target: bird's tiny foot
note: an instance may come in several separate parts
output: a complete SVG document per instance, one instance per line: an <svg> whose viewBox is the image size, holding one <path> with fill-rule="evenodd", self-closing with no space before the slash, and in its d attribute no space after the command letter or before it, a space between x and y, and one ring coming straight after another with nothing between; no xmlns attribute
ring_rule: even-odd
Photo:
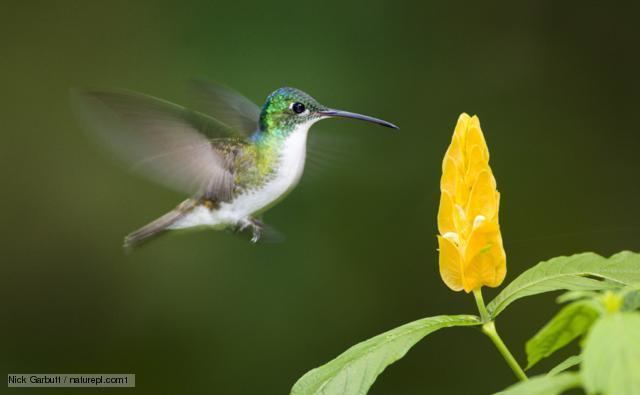
<svg viewBox="0 0 640 395"><path fill-rule="evenodd" d="M248 227L253 225L251 220L248 220L246 219L238 223L236 230L238 232L242 232L248 228Z"/></svg>
<svg viewBox="0 0 640 395"><path fill-rule="evenodd" d="M260 239L262 235L263 227L263 223L256 219L252 219L251 221L252 231L252 235L251 242L253 243L257 243Z"/></svg>
<svg viewBox="0 0 640 395"><path fill-rule="evenodd" d="M236 230L239 233L243 232L249 228L250 228L251 232L251 237L250 241L253 243L257 243L260 239L263 233L263 226L264 226L262 222L256 219L250 218L251 219L246 219L238 223Z"/></svg>
<svg viewBox="0 0 640 395"><path fill-rule="evenodd" d="M260 233L259 231L257 232L254 228L254 231L252 237L250 241L255 244L256 243L259 241L260 237Z"/></svg>

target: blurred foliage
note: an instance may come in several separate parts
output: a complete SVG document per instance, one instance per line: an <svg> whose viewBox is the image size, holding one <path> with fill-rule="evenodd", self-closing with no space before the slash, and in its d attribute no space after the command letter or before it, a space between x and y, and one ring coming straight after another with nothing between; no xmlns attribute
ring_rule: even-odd
<svg viewBox="0 0 640 395"><path fill-rule="evenodd" d="M505 2L493 4L372 2L124 2L6 2L0 15L0 97L4 143L0 145L4 218L0 280L1 339L4 345L0 366L4 372L137 373L137 393L284 393L309 368L323 363L356 342L413 319L453 311L475 311L466 295L452 296L438 276L435 233L441 158L449 141L453 118L462 111L479 114L492 144L492 165L502 192L501 223L509 269L507 282L542 258L591 249L606 255L625 248L637 250L640 217L637 149L640 131L634 116L639 97L637 3ZM71 87L125 87L188 104L183 83L195 75L229 84L259 103L276 87L291 85L309 92L325 104L389 119L403 129L395 135L353 121L324 121L311 131L351 141L337 162L323 171L306 173L299 188L266 215L266 220L288 236L285 244L252 246L229 235L207 232L165 238L128 257L120 249L123 235L177 204L183 197L127 173L82 133L71 113L67 96ZM472 382L478 393L488 393L512 382L512 374L498 358L469 358L465 381L451 368L463 355L495 353L488 341L469 341L469 333L459 330L449 332L447 342L420 344L371 388L374 394L418 394L429 388L437 393L468 394ZM521 344L533 334L520 330L523 320L541 325L552 312L547 296L520 303L505 313L501 330L507 344ZM541 360L535 369L552 367ZM20 389L23 395L43 391ZM567 347L565 357L577 351Z"/></svg>
<svg viewBox="0 0 640 395"><path fill-rule="evenodd" d="M564 308L527 343L527 352L531 366L542 353L545 358L574 339L585 334L585 339L581 343L582 353L566 359L547 373L516 384L503 391L500 395L550 395L564 393L566 389L584 388L584 392L590 394L617 395L636 395L640 393L640 327L640 314L637 310L638 306L624 304L626 298L636 299L639 292L638 284L617 287L616 292L609 289L603 292L591 294L570 303ZM627 271L630 280L639 273L636 268L633 273ZM576 319L575 308L581 309L582 318ZM579 365L579 372L565 372ZM635 253L635 264L639 262ZM551 351L551 344L555 345Z"/></svg>
<svg viewBox="0 0 640 395"><path fill-rule="evenodd" d="M487 310L479 288L474 290L480 316L456 315L427 317L398 327L355 345L329 362L308 372L297 381L291 391L291 395L354 395L365 394L382 371L388 366L404 356L418 341L437 330L457 326L482 325L482 330L493 342L519 381L499 394L510 395L549 395L560 394L569 389L584 387L588 394L617 395L636 395L640 389L640 312L634 311L638 306L624 302L636 299L640 289L640 254L624 251L607 258L591 253L584 253L558 257L539 263L516 278L502 290L489 305L502 307ZM548 357L577 338L588 335L581 354L565 359L544 375L528 378L498 334L495 323L496 316L514 300L565 289L564 300L570 294L572 301L555 316L527 342L528 369L544 358ZM464 373L469 357L454 367ZM581 364L580 374L563 372ZM483 381L491 381L491 375L487 375Z"/></svg>

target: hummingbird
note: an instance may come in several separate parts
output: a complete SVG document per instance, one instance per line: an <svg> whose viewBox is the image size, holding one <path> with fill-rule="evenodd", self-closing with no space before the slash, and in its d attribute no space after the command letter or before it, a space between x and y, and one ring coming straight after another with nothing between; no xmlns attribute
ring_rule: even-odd
<svg viewBox="0 0 640 395"><path fill-rule="evenodd" d="M205 228L240 232L249 231L253 243L258 242L268 228L261 220L262 214L279 202L298 184L304 170L309 128L319 120L336 117L357 119L396 129L396 125L377 118L327 107L299 89L288 87L279 88L270 94L261 108L236 91L213 82L199 81L195 85L207 105L206 113L191 109L147 95L131 91L74 91L72 95L80 115L92 130L117 154L133 164L133 169L160 183L191 196L172 210L126 236L123 243L126 249L137 246L166 231L193 228Z"/></svg>

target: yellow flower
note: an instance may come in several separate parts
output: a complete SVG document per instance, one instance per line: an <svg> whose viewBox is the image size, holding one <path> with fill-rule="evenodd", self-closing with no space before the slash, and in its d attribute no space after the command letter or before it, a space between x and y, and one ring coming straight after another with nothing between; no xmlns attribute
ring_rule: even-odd
<svg viewBox="0 0 640 395"><path fill-rule="evenodd" d="M495 287L501 285L506 273L506 255L504 251L498 218L500 195L496 188L496 182L489 165L489 153L477 116L470 117L463 113L458 120L451 143L444 157L441 182L441 197L438 218L439 267L441 276L446 285L454 291L464 290L468 293L483 286Z"/></svg>

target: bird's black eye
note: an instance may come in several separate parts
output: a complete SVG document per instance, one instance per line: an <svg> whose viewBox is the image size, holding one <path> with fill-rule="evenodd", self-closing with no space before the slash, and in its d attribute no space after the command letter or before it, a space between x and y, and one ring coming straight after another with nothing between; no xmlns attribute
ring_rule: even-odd
<svg viewBox="0 0 640 395"><path fill-rule="evenodd" d="M305 105L299 102L296 102L292 104L292 107L291 107L294 113L299 114L303 113L305 110Z"/></svg>

